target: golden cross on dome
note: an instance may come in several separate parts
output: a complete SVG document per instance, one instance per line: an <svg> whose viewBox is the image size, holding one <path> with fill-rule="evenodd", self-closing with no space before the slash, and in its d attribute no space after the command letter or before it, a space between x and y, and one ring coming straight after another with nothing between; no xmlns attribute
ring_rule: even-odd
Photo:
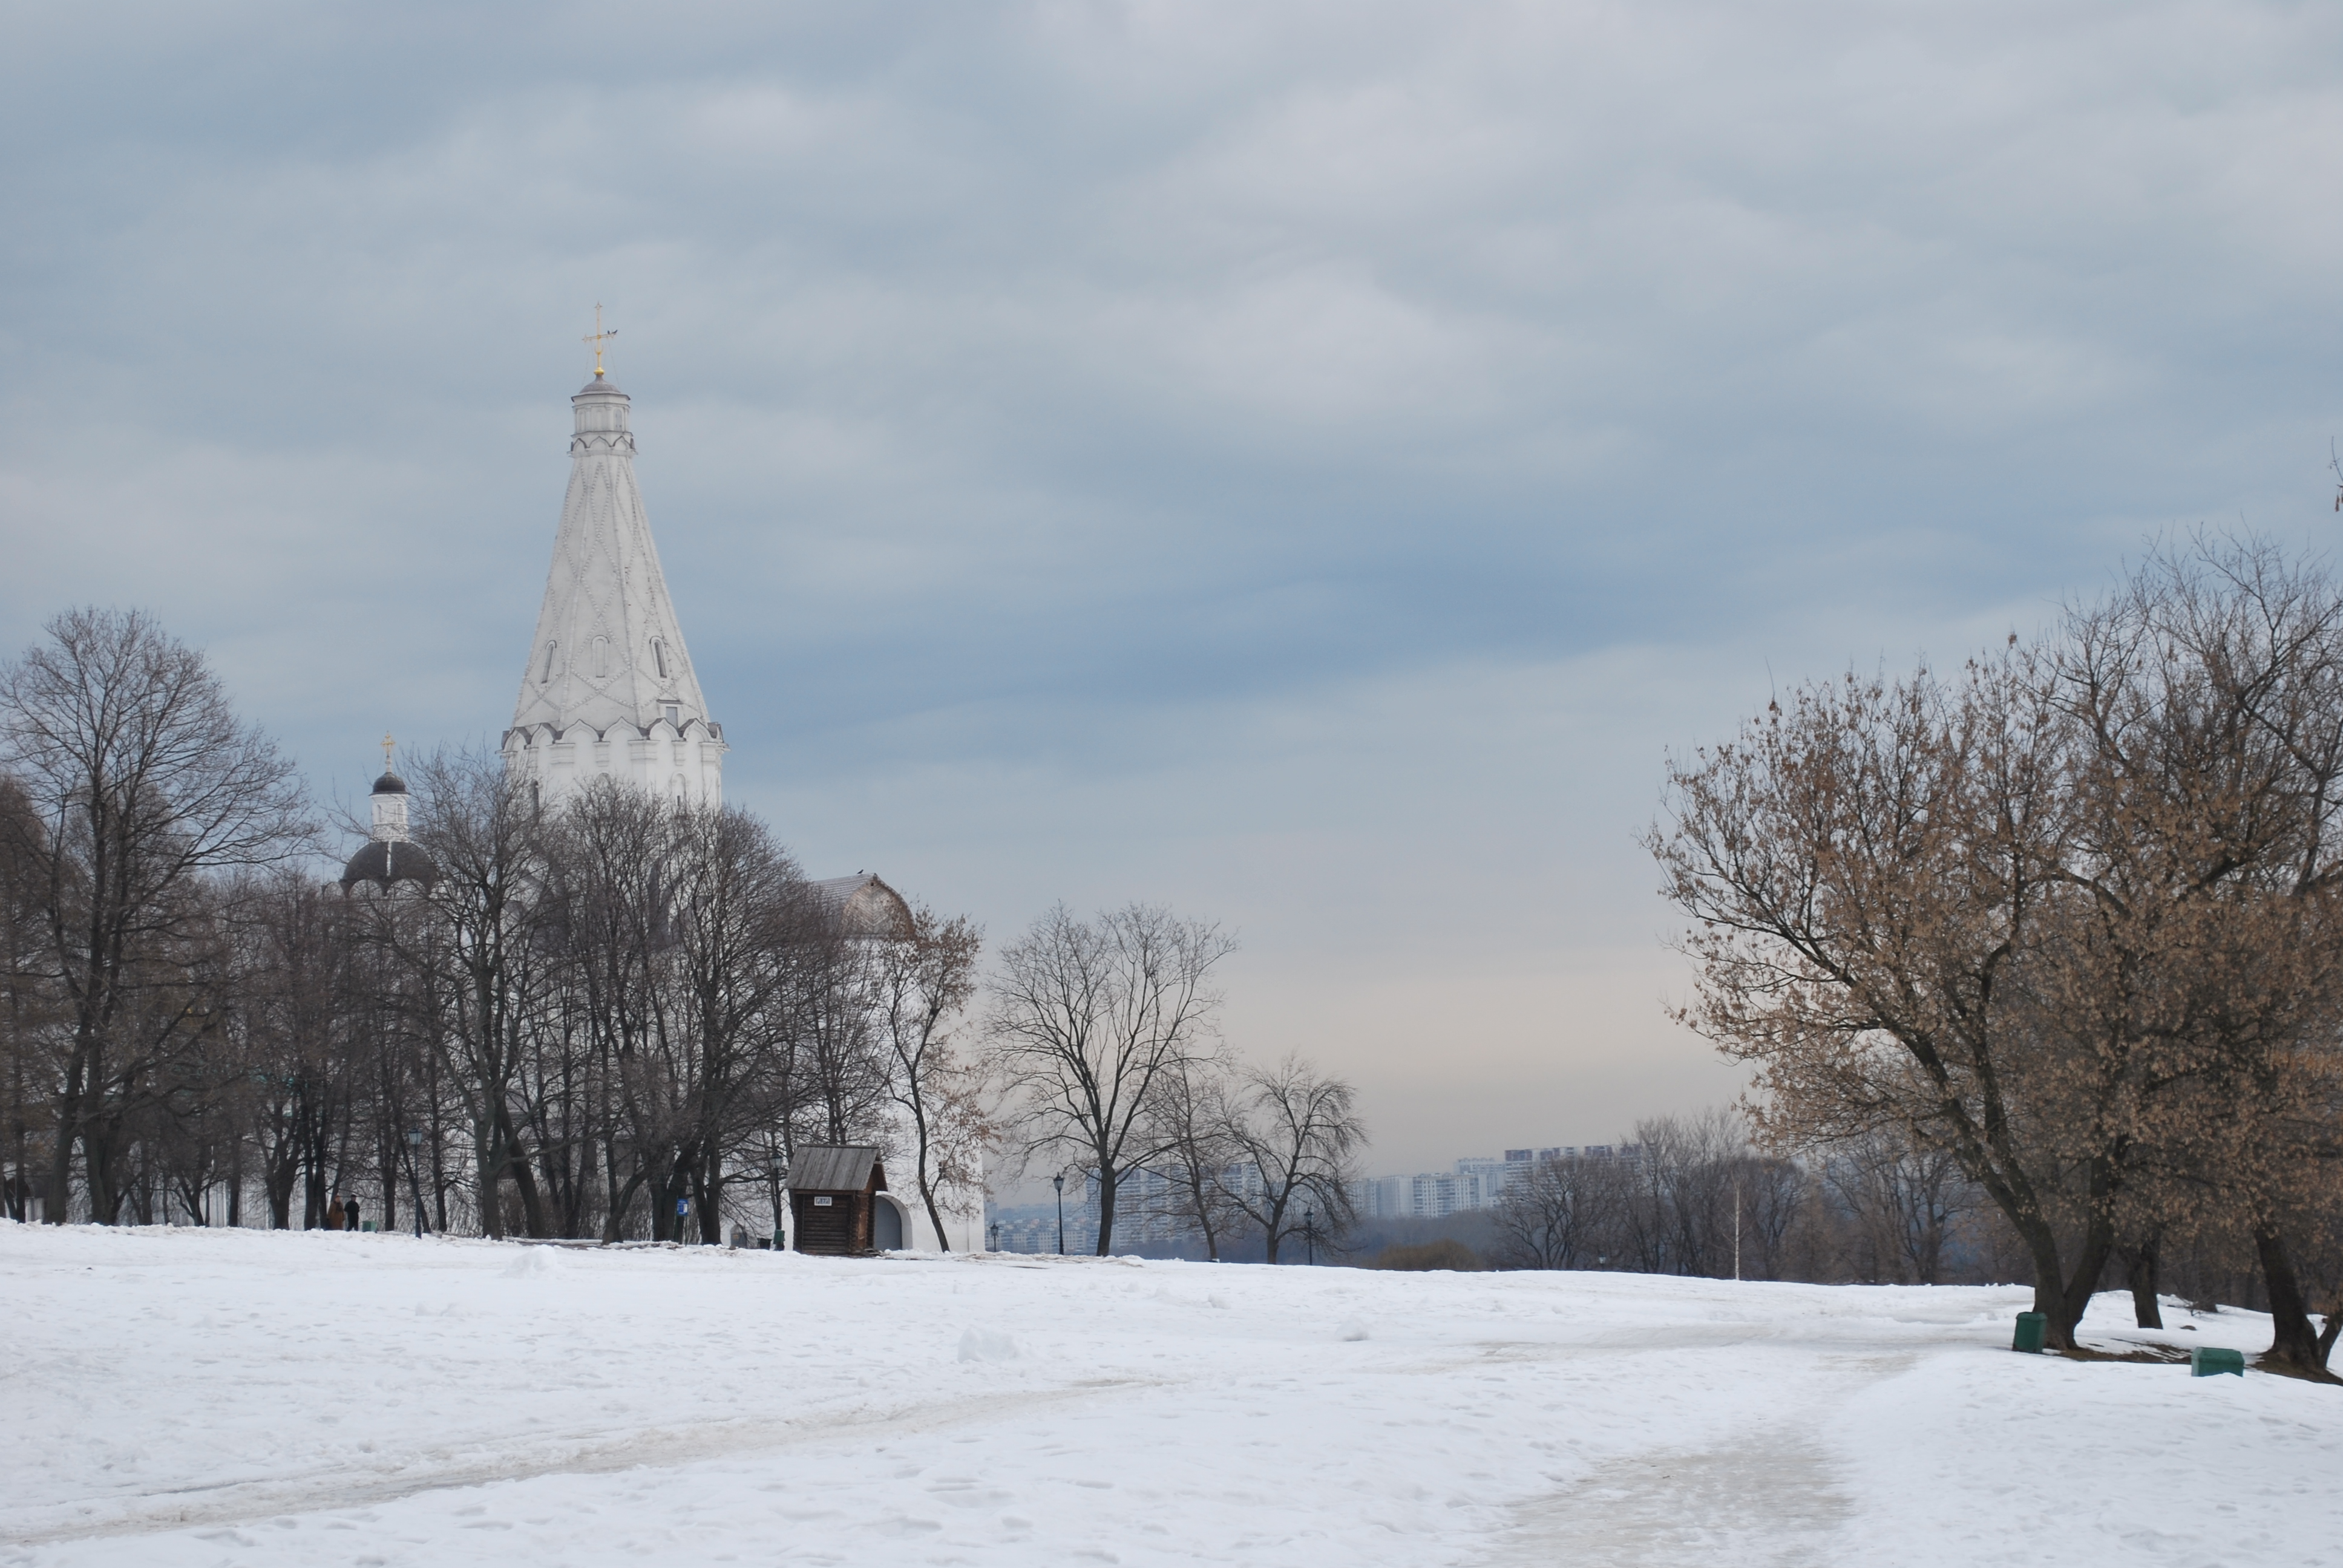
<svg viewBox="0 0 2343 1568"><path fill-rule="evenodd" d="M385 770L387 774L392 772L392 757L394 743L391 734L387 731L381 745L385 754Z"/></svg>
<svg viewBox="0 0 2343 1568"><path fill-rule="evenodd" d="M593 347L596 355L595 377L599 378L604 377L605 372L602 361L604 342L617 336L617 329L603 330L601 319L601 306L598 302L595 307L597 331L580 340Z"/></svg>

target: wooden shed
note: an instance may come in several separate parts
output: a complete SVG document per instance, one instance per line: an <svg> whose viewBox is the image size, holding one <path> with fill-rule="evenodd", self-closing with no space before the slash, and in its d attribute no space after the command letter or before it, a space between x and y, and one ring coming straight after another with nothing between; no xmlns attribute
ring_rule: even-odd
<svg viewBox="0 0 2343 1568"><path fill-rule="evenodd" d="M875 1251L874 1213L886 1181L878 1149L866 1146L803 1147L796 1151L789 1177L795 1250L806 1253L840 1255L866 1253Z"/></svg>

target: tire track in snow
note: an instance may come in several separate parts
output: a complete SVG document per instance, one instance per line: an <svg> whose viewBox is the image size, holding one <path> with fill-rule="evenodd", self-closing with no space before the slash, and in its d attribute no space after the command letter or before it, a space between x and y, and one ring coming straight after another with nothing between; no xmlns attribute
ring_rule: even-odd
<svg viewBox="0 0 2343 1568"><path fill-rule="evenodd" d="M1808 1407L1786 1423L1775 1418L1700 1449L1653 1449L1604 1461L1579 1482L1519 1506L1483 1561L1487 1568L1582 1563L1610 1568L1703 1568L1721 1563L1775 1568L1827 1568L1843 1560L1833 1549L1833 1537L1853 1508L1821 1436L1831 1414L1861 1390L1906 1371L1920 1358L1904 1349L1886 1353L1835 1358L1837 1374L1797 1401Z"/></svg>
<svg viewBox="0 0 2343 1568"><path fill-rule="evenodd" d="M970 1421L1103 1397L1116 1392L1165 1386L1170 1380L1122 1379L1088 1381L1070 1387L1025 1394L990 1393L867 1414L812 1414L783 1422L729 1421L687 1427L653 1427L613 1439L570 1442L529 1457L443 1463L419 1473L411 1462L393 1471L342 1466L264 1480L231 1481L149 1493L130 1499L75 1502L24 1511L0 1523L0 1546L26 1547L80 1540L246 1523L271 1518L376 1505L428 1493L557 1475L601 1473L646 1467L667 1467L745 1453L942 1429ZM320 1496L334 1500L321 1509Z"/></svg>

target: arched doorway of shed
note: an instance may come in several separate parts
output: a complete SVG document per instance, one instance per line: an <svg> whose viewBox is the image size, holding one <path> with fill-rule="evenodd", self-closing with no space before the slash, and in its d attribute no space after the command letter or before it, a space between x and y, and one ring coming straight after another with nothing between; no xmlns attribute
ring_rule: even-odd
<svg viewBox="0 0 2343 1568"><path fill-rule="evenodd" d="M872 1246L879 1251L900 1250L904 1245L907 1215L900 1204L890 1194L881 1192L874 1195L872 1213Z"/></svg>

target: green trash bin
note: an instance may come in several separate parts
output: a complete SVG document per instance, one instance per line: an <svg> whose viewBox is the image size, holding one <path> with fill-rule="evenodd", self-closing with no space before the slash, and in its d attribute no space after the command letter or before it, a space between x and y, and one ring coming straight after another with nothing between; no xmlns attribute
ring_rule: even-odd
<svg viewBox="0 0 2343 1568"><path fill-rule="evenodd" d="M2202 1377L2227 1373L2242 1376L2245 1369L2243 1354L2239 1350L2219 1347L2199 1346L2192 1349L2190 1358L2192 1376Z"/></svg>
<svg viewBox="0 0 2343 1568"><path fill-rule="evenodd" d="M2043 1350L2046 1332L2046 1316L2041 1312L2026 1312L2017 1314L2012 1349L2016 1352L2037 1353Z"/></svg>

